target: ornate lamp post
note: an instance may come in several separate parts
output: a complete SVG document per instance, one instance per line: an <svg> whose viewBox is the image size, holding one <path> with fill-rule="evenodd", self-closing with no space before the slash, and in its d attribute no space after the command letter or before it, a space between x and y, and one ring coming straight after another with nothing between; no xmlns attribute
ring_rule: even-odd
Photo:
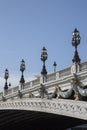
<svg viewBox="0 0 87 130"><path fill-rule="evenodd" d="M41 73L42 74L43 82L43 83L47 80L47 76L46 78L47 74L46 68L45 64L45 60L46 61L48 57L47 50L44 46L41 53L41 60L43 61L43 65Z"/></svg>
<svg viewBox="0 0 87 130"><path fill-rule="evenodd" d="M74 32L72 34L73 38L72 36L72 46L76 47L75 48L74 56L72 60L73 63L75 63L76 70L75 70L77 74L78 69L78 66L80 66L80 61L81 61L78 54L77 47L80 43L80 38L81 40L80 36L79 31L75 28Z"/></svg>
<svg viewBox="0 0 87 130"><path fill-rule="evenodd" d="M56 67L57 65L55 61L54 62L53 66L54 68L54 72L56 72Z"/></svg>
<svg viewBox="0 0 87 130"><path fill-rule="evenodd" d="M5 71L4 77L6 81L5 80L5 84L4 89L6 95L8 88L7 80L9 77L9 72L7 68Z"/></svg>
<svg viewBox="0 0 87 130"><path fill-rule="evenodd" d="M23 73L25 69L25 61L22 59L20 66L20 70L22 73L20 81L21 87L22 90L24 87L25 80L24 79Z"/></svg>

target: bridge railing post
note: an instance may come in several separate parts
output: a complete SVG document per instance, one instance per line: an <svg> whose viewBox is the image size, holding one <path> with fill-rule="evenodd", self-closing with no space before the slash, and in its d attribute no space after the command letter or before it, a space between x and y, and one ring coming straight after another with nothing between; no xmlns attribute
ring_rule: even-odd
<svg viewBox="0 0 87 130"><path fill-rule="evenodd" d="M41 75L40 79L40 83L43 83L43 80Z"/></svg>
<svg viewBox="0 0 87 130"><path fill-rule="evenodd" d="M8 90L4 90L4 96L8 94Z"/></svg>
<svg viewBox="0 0 87 130"><path fill-rule="evenodd" d="M57 72L56 75L56 80L60 79L59 78L59 72Z"/></svg>
<svg viewBox="0 0 87 130"><path fill-rule="evenodd" d="M30 87L32 87L32 80L30 83Z"/></svg>

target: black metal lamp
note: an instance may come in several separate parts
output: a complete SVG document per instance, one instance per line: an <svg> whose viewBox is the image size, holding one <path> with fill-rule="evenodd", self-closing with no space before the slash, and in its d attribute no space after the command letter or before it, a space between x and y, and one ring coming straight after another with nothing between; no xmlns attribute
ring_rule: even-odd
<svg viewBox="0 0 87 130"><path fill-rule="evenodd" d="M76 27L74 31L72 34L73 38L72 36L72 46L76 47L75 48L75 51L74 56L72 60L72 62L76 64L76 73L77 71L77 65L81 65L80 64L81 59L80 59L78 54L77 47L80 43L81 38L80 35L79 31L78 31Z"/></svg>
<svg viewBox="0 0 87 130"><path fill-rule="evenodd" d="M72 36L72 45L75 46L76 49L77 47L80 43L80 38L81 40L80 35L80 34L78 30L77 29L76 27L72 34L73 38Z"/></svg>
<svg viewBox="0 0 87 130"><path fill-rule="evenodd" d="M8 90L8 87L7 80L9 77L9 73L8 69L5 69L5 72L4 77L6 81L5 82L4 90Z"/></svg>
<svg viewBox="0 0 87 130"><path fill-rule="evenodd" d="M46 61L48 57L47 50L44 46L41 53L41 60L43 61L43 65L41 73L43 76L43 84L45 80L45 76L47 75L46 65L45 67L45 61Z"/></svg>
<svg viewBox="0 0 87 130"><path fill-rule="evenodd" d="M25 61L22 59L20 66L20 70L22 73L20 81L21 87L22 90L24 88L24 84L25 82L23 73L25 69Z"/></svg>
<svg viewBox="0 0 87 130"><path fill-rule="evenodd" d="M54 72L56 72L56 67L57 65L55 61L54 61L53 65L54 69Z"/></svg>

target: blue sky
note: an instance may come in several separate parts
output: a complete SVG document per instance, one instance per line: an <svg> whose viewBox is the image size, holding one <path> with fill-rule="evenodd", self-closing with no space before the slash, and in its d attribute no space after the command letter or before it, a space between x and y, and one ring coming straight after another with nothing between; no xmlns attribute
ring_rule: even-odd
<svg viewBox="0 0 87 130"><path fill-rule="evenodd" d="M17 77L16 81L17 81L16 85L20 79L21 72L19 71L20 63L21 59L24 59L26 64L26 69L24 73L25 77L25 80L32 75L40 75L40 74L42 67L42 63L40 59L41 53L41 49L45 46L48 52L48 58L46 62L46 66L48 73L53 72L53 62L56 61L57 65L57 69L58 71L72 65L72 60L74 52L74 48L71 43L73 29L76 28L79 30L81 37L81 42L78 48L79 55L81 59L81 63L87 60L87 16L87 0L0 0L0 70L1 82L2 82L4 70L7 68L9 71L9 81L12 82L13 87L14 85L14 78Z"/></svg>

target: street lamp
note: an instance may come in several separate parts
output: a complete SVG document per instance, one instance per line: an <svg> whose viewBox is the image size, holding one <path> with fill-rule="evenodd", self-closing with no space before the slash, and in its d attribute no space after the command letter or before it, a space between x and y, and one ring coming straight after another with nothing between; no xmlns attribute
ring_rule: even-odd
<svg viewBox="0 0 87 130"><path fill-rule="evenodd" d="M7 80L9 77L9 73L8 69L5 69L5 72L4 77L6 81L5 80L5 84L4 89L6 95L8 88Z"/></svg>
<svg viewBox="0 0 87 130"><path fill-rule="evenodd" d="M76 27L74 31L72 34L73 38L72 36L72 46L76 47L75 48L74 56L72 60L73 64L74 62L76 66L76 73L78 69L78 65L80 65L81 58L80 60L78 53L77 48L77 47L80 43L80 38L81 40L80 35L80 34L78 30L77 29Z"/></svg>
<svg viewBox="0 0 87 130"><path fill-rule="evenodd" d="M53 65L54 69L54 72L56 72L56 67L57 65L55 61L54 61Z"/></svg>
<svg viewBox="0 0 87 130"><path fill-rule="evenodd" d="M22 59L20 66L20 70L22 73L20 81L21 87L22 90L24 87L25 80L24 79L23 73L25 69L25 61Z"/></svg>
<svg viewBox="0 0 87 130"><path fill-rule="evenodd" d="M43 83L47 80L47 76L46 78L47 74L46 68L45 64L45 60L46 61L48 57L47 50L45 47L43 47L41 53L41 61L43 61L43 65L41 73L43 77Z"/></svg>

